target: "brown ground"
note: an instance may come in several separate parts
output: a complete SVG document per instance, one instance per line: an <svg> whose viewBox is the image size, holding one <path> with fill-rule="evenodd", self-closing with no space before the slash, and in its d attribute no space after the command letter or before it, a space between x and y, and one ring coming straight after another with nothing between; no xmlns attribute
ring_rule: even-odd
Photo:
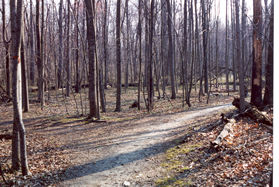
<svg viewBox="0 0 279 187"><path fill-rule="evenodd" d="M165 153L183 140L190 134L194 137L190 141L200 141L201 148L207 142L205 138L196 138L205 134L196 132L196 130L218 119L220 113L229 110L228 103L232 102L232 97L225 96L225 93L210 97L210 103L206 105L206 97L202 97L202 102L198 102L197 97L191 98L193 106L190 110L186 107L182 108L181 96L174 100L162 99L156 100L154 110L150 114L145 110L139 111L129 107L136 98L136 88L129 88L126 93L122 91L122 112L117 113L113 112L115 105L115 89L110 89L106 92L108 108L106 113L101 114L103 122L88 122L81 114L88 113L87 95L84 93L66 98L62 96L61 92L50 92L50 96L46 106L42 112L39 108L39 104L32 102L30 112L24 114L24 121L27 131L28 161L32 175L24 178L20 177L19 173L12 174L7 170L10 166L10 150L11 140L0 141L0 161L5 170L6 179L18 185L28 184L32 186L36 185L81 186L87 185L92 186L121 186L125 181L130 182L132 186L139 186L164 185L165 181L168 186L168 175L171 177L176 176L176 171L168 169ZM11 133L12 121L12 104L1 104L0 109L1 113L0 120L0 134ZM205 183L197 178L192 178L193 184L200 184ZM176 179L174 183L170 181L170 185L179 185L180 179ZM202 174L209 171L199 170ZM31 96L31 100L35 101L35 96ZM184 163L189 165L187 158ZM216 135L217 131L211 134ZM0 183L4 184L1 178ZM195 153L198 158L199 153Z"/></svg>

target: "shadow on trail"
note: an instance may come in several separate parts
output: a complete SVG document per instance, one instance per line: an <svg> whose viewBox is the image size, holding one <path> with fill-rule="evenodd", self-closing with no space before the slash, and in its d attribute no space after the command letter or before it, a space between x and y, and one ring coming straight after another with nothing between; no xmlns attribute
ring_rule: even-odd
<svg viewBox="0 0 279 187"><path fill-rule="evenodd" d="M101 172L112 169L117 167L121 167L127 164L131 163L135 161L146 159L151 156L164 152L168 149L178 144L178 142L183 140L184 136L180 136L174 140L169 141L155 144L149 147L138 150L132 151L133 152L124 153L109 157L99 160L95 162L91 162L76 166L71 167L66 170L65 177L61 180L64 181L74 179Z"/></svg>

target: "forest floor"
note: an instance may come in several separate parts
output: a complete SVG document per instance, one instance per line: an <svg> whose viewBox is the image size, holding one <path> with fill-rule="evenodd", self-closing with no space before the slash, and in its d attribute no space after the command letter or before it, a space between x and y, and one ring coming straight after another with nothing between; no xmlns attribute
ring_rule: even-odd
<svg viewBox="0 0 279 187"><path fill-rule="evenodd" d="M260 186L268 184L272 166L272 160L273 136L267 130L247 119L239 120L234 127L233 134L223 145L224 149L218 153L209 151L210 140L214 140L223 127L217 127L208 132L200 130L220 119L220 114L232 112L236 109L230 105L234 98L223 92L212 94L207 105L205 95L199 102L195 91L191 100L193 107L182 107L181 91L176 100L160 99L155 100L154 110L150 113L146 112L143 101L141 111L130 107L136 99L137 88L130 88L122 94L122 112L114 112L115 102L115 89L106 90L107 106L107 113L101 113L101 122L88 121L85 116L80 115L88 113L86 89L80 94L73 95L69 98L64 97L61 91L50 91L45 108L41 111L39 103L35 103L36 95L31 95L30 112L24 114L24 121L27 133L27 142L28 158L31 176L21 177L19 173L10 173L9 169L11 165L11 140L0 140L0 159L5 177L8 182L7 186L11 185L50 186L141 186L174 186L197 185L201 186L216 185L237 185L246 184L254 186ZM12 128L12 103L0 104L0 134L11 134ZM4 186L4 181L0 178L0 184ZM267 112L272 118L272 111Z"/></svg>

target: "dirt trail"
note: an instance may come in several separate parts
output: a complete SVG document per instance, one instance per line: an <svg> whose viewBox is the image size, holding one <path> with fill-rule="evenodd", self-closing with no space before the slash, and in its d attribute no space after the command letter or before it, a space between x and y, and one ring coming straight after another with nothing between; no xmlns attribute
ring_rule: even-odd
<svg viewBox="0 0 279 187"><path fill-rule="evenodd" d="M58 185L61 186L122 186L125 181L129 182L131 186L152 186L151 179L160 176L160 164L157 156L161 154L167 149L173 145L182 135L184 136L198 123L193 123L197 118L208 117L221 111L232 106L228 104L194 111L188 111L175 114L161 116L149 117L128 122L129 128L121 127L121 131L113 129L107 128L106 132L95 136L101 136L101 138L95 138L100 142L94 142L95 147L80 146L76 148L77 156L74 160L77 164L77 166L71 167L66 173L66 177L63 182ZM69 140L70 142L79 137L78 133Z"/></svg>

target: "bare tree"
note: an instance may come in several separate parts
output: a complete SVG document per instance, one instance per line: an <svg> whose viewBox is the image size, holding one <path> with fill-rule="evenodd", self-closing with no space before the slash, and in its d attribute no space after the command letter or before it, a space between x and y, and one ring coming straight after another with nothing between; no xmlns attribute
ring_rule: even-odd
<svg viewBox="0 0 279 187"><path fill-rule="evenodd" d="M22 35L21 40L20 49L21 49L20 53L21 59L21 67L22 85L22 100L23 110L24 112L28 112L29 110L29 100L28 87L28 83L26 67L25 52L24 39L24 35Z"/></svg>
<svg viewBox="0 0 279 187"><path fill-rule="evenodd" d="M254 12L253 21L253 57L252 76L252 80L251 99L251 103L258 107L262 105L262 46L261 33L262 15L262 11L261 0L253 0L253 14Z"/></svg>
<svg viewBox="0 0 279 187"><path fill-rule="evenodd" d="M120 29L121 31L120 24L120 18L121 20L120 14L121 0L117 0L117 4L116 23L116 51L117 69L117 88L116 103L116 107L115 111L117 112L121 111L121 46Z"/></svg>
<svg viewBox="0 0 279 187"><path fill-rule="evenodd" d="M9 97L10 95L10 71L9 50L9 42L7 38L6 20L5 1L5 0L2 0L2 36L5 49L5 53L6 69L6 92Z"/></svg>
<svg viewBox="0 0 279 187"><path fill-rule="evenodd" d="M63 18L62 14L63 6L63 0L60 0L59 7L59 16L58 23L59 29L58 34L59 32L59 37L58 58L59 58L58 63L58 70L57 75L58 81L57 79L58 88L61 88L62 86L62 81L63 83L62 79L63 75L62 77L63 71L63 51L62 53L63 47L63 40L62 36L63 38L62 22Z"/></svg>
<svg viewBox="0 0 279 187"><path fill-rule="evenodd" d="M94 118L92 117L98 118L100 117L99 110L99 106L97 100L97 71L96 52L96 48L95 27L95 0L85 0L86 7L86 11L87 31L88 53L89 63L89 75L88 79L89 83L89 105L90 107L89 118Z"/></svg>
<svg viewBox="0 0 279 187"><path fill-rule="evenodd" d="M44 1L42 0L42 21L41 32L40 29L40 10L39 12L40 5L40 1L38 0L36 2L36 38L37 46L36 51L36 62L38 70L38 100L40 101L42 109L44 105L44 70L43 66L44 66L43 61L43 57L42 53L43 49L42 43L43 45L43 21L44 23L43 19L44 13L43 15L44 9L43 7Z"/></svg>
<svg viewBox="0 0 279 187"><path fill-rule="evenodd" d="M225 42L226 42L225 46L226 44L225 49L225 65L226 71L225 69L226 73L225 71L226 75L226 89L229 96L230 89L229 91L229 72L228 68L229 70L228 54L228 0L226 0L226 25Z"/></svg>
<svg viewBox="0 0 279 187"><path fill-rule="evenodd" d="M204 0L201 0L202 14L202 21L203 37L203 52L204 58L203 62L204 80L205 81L204 84L205 93L209 94L208 89L208 72L207 67L208 69L207 58L207 48L208 34L207 17L207 13L205 8L205 4Z"/></svg>
<svg viewBox="0 0 279 187"><path fill-rule="evenodd" d="M149 78L148 83L149 87L148 85L148 111L152 110L153 108L153 74L152 69L153 55L152 51L153 37L154 24L153 26L154 7L154 0L151 0L150 20L150 24L149 25L150 29L149 38L149 59L148 74L149 74L148 78Z"/></svg>
<svg viewBox="0 0 279 187"><path fill-rule="evenodd" d="M168 35L169 41L168 58L170 70L171 88L171 99L175 99L176 98L175 85L174 63L173 58L173 47L172 28L172 11L170 3L170 0L167 0L166 3L167 3L168 21Z"/></svg>
<svg viewBox="0 0 279 187"><path fill-rule="evenodd" d="M20 144L20 155L22 174L27 176L29 172L28 169L27 157L26 146L26 137L24 125L22 118L22 105L21 98L22 100L21 89L21 66L20 51L20 47L21 37L23 33L22 24L22 7L23 3L22 0L18 0L16 6L15 1L10 1L10 7L11 29L11 59L10 59L13 65L12 72L13 76L12 81L13 109L14 109L13 136L12 149L12 163L13 169L18 170L19 168L19 157L18 159L19 148L18 144Z"/></svg>
<svg viewBox="0 0 279 187"><path fill-rule="evenodd" d="M236 40L237 46L236 44L237 56L238 68L239 80L239 84L240 102L240 112L244 112L244 81L243 66L243 62L241 60L241 54L240 35L240 31L239 14L239 0L235 0L235 4L236 18Z"/></svg>
<svg viewBox="0 0 279 187"><path fill-rule="evenodd" d="M30 50L30 77L31 85L34 85L35 83L35 69L34 71L35 67L34 67L35 65L35 60L34 56L35 58L34 43L34 31L33 14L33 6L32 2L34 1L30 0L30 16L29 33Z"/></svg>
<svg viewBox="0 0 279 187"><path fill-rule="evenodd" d="M138 3L139 4L138 11L139 11L138 16L138 27L139 43L139 70L138 87L138 110L142 109L140 107L140 100L141 84L141 80L142 58L142 48L141 50L142 46L142 24L141 20L142 14L142 0L139 0Z"/></svg>
<svg viewBox="0 0 279 187"><path fill-rule="evenodd" d="M70 0L68 0L67 3L67 17L66 34L66 55L65 59L66 63L66 72L67 76L66 87L66 96L69 97L70 95L71 80L70 63Z"/></svg>
<svg viewBox="0 0 279 187"><path fill-rule="evenodd" d="M274 1L272 0L271 3L271 7L270 24L269 36L268 49L268 60L266 66L266 71L265 75L266 81L265 91L264 98L264 102L263 100L264 105L273 105L273 51L274 47L273 38L274 30L273 26L274 22Z"/></svg>

